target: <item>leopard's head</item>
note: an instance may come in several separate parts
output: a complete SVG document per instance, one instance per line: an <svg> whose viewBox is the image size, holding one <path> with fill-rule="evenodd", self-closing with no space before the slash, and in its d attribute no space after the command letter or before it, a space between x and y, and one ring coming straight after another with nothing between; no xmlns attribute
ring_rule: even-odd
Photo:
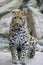
<svg viewBox="0 0 43 65"><path fill-rule="evenodd" d="M13 26L17 24L17 25L21 25L21 26L25 23L25 19L26 13L23 11L19 10L17 11L12 11L12 19L11 26Z"/></svg>

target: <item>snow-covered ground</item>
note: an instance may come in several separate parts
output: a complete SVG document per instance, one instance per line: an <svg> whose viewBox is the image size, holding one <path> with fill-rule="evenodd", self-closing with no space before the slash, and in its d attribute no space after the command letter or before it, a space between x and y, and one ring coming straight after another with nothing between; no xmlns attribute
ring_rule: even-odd
<svg viewBox="0 0 43 65"><path fill-rule="evenodd" d="M34 58L26 60L26 62L27 64L25 65L43 65L43 52L36 52L35 56L34 57ZM16 64L12 64L12 60L10 52L6 52L0 51L0 65L14 65Z"/></svg>

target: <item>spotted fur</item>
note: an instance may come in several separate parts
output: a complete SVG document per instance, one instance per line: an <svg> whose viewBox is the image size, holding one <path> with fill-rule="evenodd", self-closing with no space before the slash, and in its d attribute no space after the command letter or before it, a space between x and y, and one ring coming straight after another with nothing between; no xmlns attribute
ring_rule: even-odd
<svg viewBox="0 0 43 65"><path fill-rule="evenodd" d="M31 47L29 46L35 46L33 45L34 43L31 44L29 41L30 41L29 37L29 33L27 25L27 21L26 14L24 11L13 11L12 14L13 14L12 19L10 26L9 33L10 33L9 37L10 36L9 40L10 38L10 43L9 43L12 56L13 60L13 62L17 62L18 60L22 60L22 61L26 59L28 57L29 57L32 55L30 54L31 55L29 56L29 53L31 53L31 52L28 51L32 51L30 49Z"/></svg>

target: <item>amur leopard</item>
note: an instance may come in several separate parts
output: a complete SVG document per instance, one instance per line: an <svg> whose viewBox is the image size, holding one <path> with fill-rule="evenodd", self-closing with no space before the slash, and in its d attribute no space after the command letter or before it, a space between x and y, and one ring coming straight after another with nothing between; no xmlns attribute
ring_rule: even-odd
<svg viewBox="0 0 43 65"><path fill-rule="evenodd" d="M10 26L9 33L10 33L9 37L10 41L9 44L12 56L13 59L12 60L13 63L17 63L19 61L17 60L25 62L24 61L27 59L25 58L33 57L35 53L35 49L34 51L35 47L34 46L34 42L31 43L29 37L29 33L27 25L27 21L26 14L27 16L26 12L22 11L18 10L20 11L12 11L12 20Z"/></svg>

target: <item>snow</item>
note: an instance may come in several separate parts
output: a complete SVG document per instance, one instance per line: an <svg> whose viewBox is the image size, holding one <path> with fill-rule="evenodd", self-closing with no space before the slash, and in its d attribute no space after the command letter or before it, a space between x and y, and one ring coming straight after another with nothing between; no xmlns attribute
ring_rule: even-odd
<svg viewBox="0 0 43 65"><path fill-rule="evenodd" d="M27 64L25 65L43 65L43 52L36 52L35 56L34 57L34 58L26 60L26 62ZM12 63L11 53L9 52L0 51L0 65L15 65L13 64Z"/></svg>
<svg viewBox="0 0 43 65"><path fill-rule="evenodd" d="M37 3L37 1L35 0L31 0L28 2L28 6L31 6L36 7Z"/></svg>
<svg viewBox="0 0 43 65"><path fill-rule="evenodd" d="M0 8L0 13L4 13L3 12L11 10L11 7L18 8L20 5L22 1L22 0L21 1L17 0L12 0L11 2L1 7ZM18 3L19 3L19 4L18 5Z"/></svg>
<svg viewBox="0 0 43 65"><path fill-rule="evenodd" d="M4 2L6 0L0 0L0 3Z"/></svg>
<svg viewBox="0 0 43 65"><path fill-rule="evenodd" d="M43 51L43 46L40 46L38 43L36 46L36 50L41 51L39 52Z"/></svg>

